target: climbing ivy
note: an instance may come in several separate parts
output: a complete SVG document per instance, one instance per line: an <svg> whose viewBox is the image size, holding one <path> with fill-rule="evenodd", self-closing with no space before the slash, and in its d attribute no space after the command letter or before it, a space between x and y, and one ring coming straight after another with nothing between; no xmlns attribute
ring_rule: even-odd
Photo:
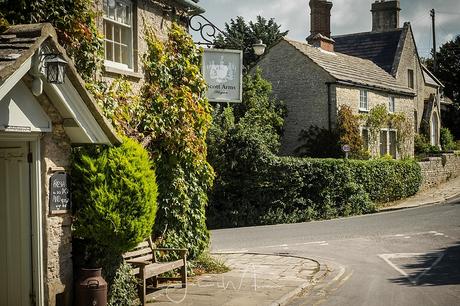
<svg viewBox="0 0 460 306"><path fill-rule="evenodd" d="M196 47L191 38L180 25L173 24L168 35L168 40L163 42L155 36L154 31L147 27L145 34L148 50L143 58L145 77L145 84L142 90L142 102L143 108L139 118L138 130L143 137L143 143L149 149L157 166L157 178L159 190L158 209L154 231L164 247L186 247L192 258L197 256L208 247L209 237L205 221L205 209L208 201L207 192L213 184L214 173L206 158L207 153L206 136L211 123L211 110L205 95L206 85L200 71L201 61L201 50Z"/></svg>
<svg viewBox="0 0 460 306"><path fill-rule="evenodd" d="M396 146L402 157L409 157L413 154L411 149L412 143L411 139L413 136L413 122L410 121L404 113L389 113L386 106L384 104L380 104L371 109L368 114L363 116L365 123L369 130L369 146L374 149L373 155L377 155L378 142L381 129L390 127L397 130L397 135Z"/></svg>

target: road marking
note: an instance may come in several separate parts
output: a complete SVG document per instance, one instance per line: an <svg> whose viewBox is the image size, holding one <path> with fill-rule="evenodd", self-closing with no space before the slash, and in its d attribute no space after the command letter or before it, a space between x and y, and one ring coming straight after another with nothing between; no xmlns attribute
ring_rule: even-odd
<svg viewBox="0 0 460 306"><path fill-rule="evenodd" d="M403 270L399 268L394 264L391 261L391 259L406 258L411 258L421 256L426 256L426 254L424 253L396 253L394 254L379 254L378 256L381 258L388 264L397 271L408 279L413 285L417 285L419 280L434 267L441 261L444 256L444 253L438 256L438 257L433 263L430 267L427 268L415 278L413 278L410 276Z"/></svg>

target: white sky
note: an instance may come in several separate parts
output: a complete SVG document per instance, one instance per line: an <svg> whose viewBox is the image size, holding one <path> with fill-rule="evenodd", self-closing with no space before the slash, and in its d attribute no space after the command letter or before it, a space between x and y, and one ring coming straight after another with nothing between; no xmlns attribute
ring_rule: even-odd
<svg viewBox="0 0 460 306"><path fill-rule="evenodd" d="M305 40L310 31L310 17L309 0L200 0L199 5L206 9L204 16L220 28L224 30L224 24L232 18L243 16L246 21L253 20L258 15L268 19L273 17L278 24L282 25L282 29L289 30L288 37L299 40ZM405 21L410 21L414 32L420 56L427 57L430 53L432 46L431 20L429 11L433 8L437 11L437 40L438 46L448 40L452 39L460 33L460 0L401 0L401 27ZM332 0L334 6L331 11L332 35L344 34L370 31L372 25L370 8L374 0Z"/></svg>

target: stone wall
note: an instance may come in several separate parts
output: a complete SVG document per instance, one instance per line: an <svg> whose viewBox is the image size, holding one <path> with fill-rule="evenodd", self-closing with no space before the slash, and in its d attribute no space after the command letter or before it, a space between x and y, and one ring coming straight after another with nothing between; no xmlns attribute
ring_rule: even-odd
<svg viewBox="0 0 460 306"><path fill-rule="evenodd" d="M285 121L281 152L282 155L291 155L300 144L298 139L301 131L306 130L312 125L324 128L328 128L328 87L326 83L334 81L325 71L302 54L286 42L282 41L271 49L269 53L265 55L258 65L262 70L262 76L272 83L274 97L285 102L288 112Z"/></svg>
<svg viewBox="0 0 460 306"><path fill-rule="evenodd" d="M426 160L419 163L421 167L422 171L423 180L421 190L425 190L436 186L456 177L460 176L460 154L455 154L442 154L441 157L431 157Z"/></svg>
<svg viewBox="0 0 460 306"><path fill-rule="evenodd" d="M72 244L72 237L71 226L72 218L70 213L57 215L51 215L49 209L49 183L51 175L56 171L68 170L70 163L71 145L63 127L63 120L56 109L43 94L38 99L43 109L51 119L53 129L51 133L44 133L40 141L41 153L41 169L42 191L43 231L44 267L45 299L49 306L72 305L73 279Z"/></svg>

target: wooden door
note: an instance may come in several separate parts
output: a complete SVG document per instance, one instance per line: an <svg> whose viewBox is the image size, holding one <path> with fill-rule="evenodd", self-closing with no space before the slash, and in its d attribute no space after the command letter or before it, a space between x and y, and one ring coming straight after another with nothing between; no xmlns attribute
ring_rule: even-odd
<svg viewBox="0 0 460 306"><path fill-rule="evenodd" d="M28 148L28 143L24 142L0 142L0 305L7 305L30 306L31 302L32 279L31 258L31 215L30 174L29 165L27 160Z"/></svg>

